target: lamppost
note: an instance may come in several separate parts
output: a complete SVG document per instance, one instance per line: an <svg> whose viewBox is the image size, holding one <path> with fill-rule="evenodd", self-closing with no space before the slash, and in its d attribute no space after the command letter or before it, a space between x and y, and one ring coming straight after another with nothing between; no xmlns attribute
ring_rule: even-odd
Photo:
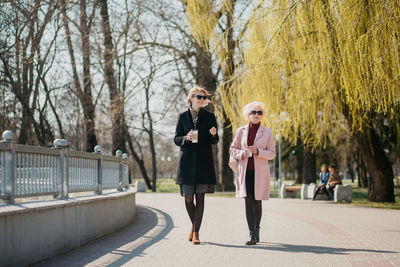
<svg viewBox="0 0 400 267"><path fill-rule="evenodd" d="M277 189L277 184L276 169L276 157L274 157L273 162L273 171L274 185L274 189Z"/></svg>
<svg viewBox="0 0 400 267"><path fill-rule="evenodd" d="M280 190L282 182L281 175L281 133L280 122L281 120L285 121L289 121L289 113L285 111L282 111L278 116L278 134L276 135L278 140L278 198L281 198L281 190Z"/></svg>
<svg viewBox="0 0 400 267"><path fill-rule="evenodd" d="M281 189L280 191L282 181L281 178L281 143L280 138L281 140L281 135L277 133L276 138L278 141L278 198L281 198ZM280 123L278 118L278 130L280 133Z"/></svg>

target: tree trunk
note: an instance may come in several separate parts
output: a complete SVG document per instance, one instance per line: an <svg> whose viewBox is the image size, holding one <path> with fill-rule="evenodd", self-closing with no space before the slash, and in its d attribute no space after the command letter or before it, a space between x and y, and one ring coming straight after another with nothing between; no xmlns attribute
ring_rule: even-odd
<svg viewBox="0 0 400 267"><path fill-rule="evenodd" d="M33 111L30 106L29 101L31 95L32 89L29 85L29 77L28 73L30 68L28 64L33 64L27 57L27 52L25 46L22 52L23 57L22 58L22 67L21 80L22 82L18 91L20 100L23 108L21 122L21 127L20 134L18 140L19 144L28 144L29 140L31 140L32 128L32 118L33 114L29 114ZM30 26L32 29L33 32L33 27L31 22ZM25 40L25 42L29 42L29 40Z"/></svg>
<svg viewBox="0 0 400 267"><path fill-rule="evenodd" d="M124 132L125 139L127 140L129 151L130 149L130 154L131 154L138 165L143 177L146 184L147 188L151 190L152 188L152 186L149 178L147 174L146 168L144 164L144 161L139 157L134 148L132 141L132 139L128 131L128 129L129 128L125 127Z"/></svg>
<svg viewBox="0 0 400 267"><path fill-rule="evenodd" d="M302 183L304 184L315 183L317 179L316 172L316 154L309 147L305 146L304 153L304 161L303 174L303 178Z"/></svg>
<svg viewBox="0 0 400 267"><path fill-rule="evenodd" d="M149 136L149 142L151 154L152 164L152 192L156 192L157 169L157 163L155 147L154 138L153 121L150 110L150 95L149 97L150 91L150 86L146 86L145 90L146 92L146 113L149 126L149 128L144 127ZM145 124L146 116L143 116L143 127Z"/></svg>
<svg viewBox="0 0 400 267"><path fill-rule="evenodd" d="M89 40L90 28L88 24L86 11L87 5L85 0L80 0L80 22L81 44L83 67L83 91L82 89L78 74L71 38L71 34L69 28L68 18L66 12L66 4L64 0L62 4L63 21L66 35L66 40L68 48L71 64L73 76L75 90L82 107L84 115L85 137L85 143L84 150L88 152L93 152L94 148L97 144L97 139L95 131L95 105L93 104L91 88L92 86L90 69L91 65L90 59L91 53Z"/></svg>
<svg viewBox="0 0 400 267"><path fill-rule="evenodd" d="M348 153L346 160L346 162L348 170L346 174L346 178L350 175L352 183L354 183L354 174L352 164L352 160L349 154Z"/></svg>
<svg viewBox="0 0 400 267"><path fill-rule="evenodd" d="M225 117L223 124L222 150L222 165L221 170L222 168L221 186L223 191L234 191L235 187L233 181L233 173L231 169L229 168L228 164L230 155L229 152L230 146L232 142L232 127L230 122L229 119Z"/></svg>
<svg viewBox="0 0 400 267"><path fill-rule="evenodd" d="M304 178L303 168L303 164L306 165L306 160L304 156L305 156L304 150L304 146L300 137L298 137L296 146L295 151L295 183L297 184L304 183L303 181L305 177Z"/></svg>
<svg viewBox="0 0 400 267"><path fill-rule="evenodd" d="M197 84L202 87L203 87L213 95L215 95L217 87L217 79L214 74L212 70L212 63L211 53L208 52L196 42L194 42L194 46L196 50L196 57L195 55L196 63L196 75L195 79ZM214 166L216 173L217 179L217 190L220 191L222 190L221 186L220 177L222 177L220 172L218 152L218 145L213 143L212 147L213 151ZM206 109L211 112L214 112L214 105L211 104L206 107Z"/></svg>
<svg viewBox="0 0 400 267"><path fill-rule="evenodd" d="M22 110L21 125L20 133L18 137L18 141L16 141L20 144L28 144L29 140L32 140L33 134L32 125L32 121L26 110Z"/></svg>
<svg viewBox="0 0 400 267"><path fill-rule="evenodd" d="M364 161L363 162L361 151L357 151L356 155L355 153L357 164L358 183L358 186L361 188L367 188L368 186L367 172Z"/></svg>
<svg viewBox="0 0 400 267"><path fill-rule="evenodd" d="M368 188L368 174L367 169L364 162L362 161L360 168L361 172L359 173L361 173L360 178L360 187L363 188Z"/></svg>
<svg viewBox="0 0 400 267"><path fill-rule="evenodd" d="M212 70L212 61L211 54L208 52L196 42L194 44L196 51L195 60L196 58L196 75L195 79L197 84L203 87L209 91L214 94L216 90L217 80Z"/></svg>
<svg viewBox="0 0 400 267"><path fill-rule="evenodd" d="M155 192L156 192L156 188L157 172L157 166L156 153L155 148L153 135L153 131L151 130L152 131L150 136L149 137L151 153L152 163L152 191Z"/></svg>
<svg viewBox="0 0 400 267"><path fill-rule="evenodd" d="M236 43L233 38L233 11L235 7L236 0L231 1L232 10L226 11L226 29L227 53L224 64L223 69L223 84L221 88L224 92L230 92L232 84L231 79L234 73L235 69L234 56L236 45ZM231 122L225 113L222 105L223 121L222 160L221 168L222 176L221 183L222 181L222 189L225 191L234 191L235 187L233 181L233 173L228 164L230 155L229 152L230 146L232 142L232 127Z"/></svg>
<svg viewBox="0 0 400 267"><path fill-rule="evenodd" d="M370 179L368 181L368 198L370 201L385 202L394 202L393 170L391 164L384 151L382 146L380 146L378 138L372 125L365 125L363 129L354 134L355 139L359 142L362 155L366 165L366 167L370 175ZM333 59L336 63L335 81L338 95L336 99L338 107L341 107L343 115L347 119L350 129L352 128L352 118L348 106L344 101L345 97L341 95L342 91L340 87L340 64L338 61L340 57L339 44L335 29L333 23L333 19L328 0L321 0L324 8L323 11L323 15L325 19L327 31L331 40L332 54Z"/></svg>
<svg viewBox="0 0 400 267"><path fill-rule="evenodd" d="M370 177L368 181L368 200L379 202L395 202L394 193L394 187L393 180L394 176L391 164L386 155L373 128L367 128L361 133L357 133L355 136L360 145L360 149L362 153L364 161Z"/></svg>
<svg viewBox="0 0 400 267"><path fill-rule="evenodd" d="M319 155L319 156L321 160L321 165L324 164L330 165L329 164L331 160L329 154L325 149L321 149Z"/></svg>
<svg viewBox="0 0 400 267"><path fill-rule="evenodd" d="M80 9L81 17L80 15L81 37L82 46L83 68L83 94L82 90L78 90L82 93L78 94L81 102L84 114L84 122L86 134L85 150L89 152L93 151L95 146L97 145L97 140L95 130L95 107L93 103L91 90L92 85L90 69L91 65L90 58L91 55L89 38L90 30L87 19L86 9L87 5L85 0L80 0Z"/></svg>
<svg viewBox="0 0 400 267"><path fill-rule="evenodd" d="M122 93L118 91L117 85L115 77L113 65L114 59L114 47L113 45L110 27L108 11L107 0L99 0L100 10L102 21L102 29L104 37L104 44L105 48L104 55L105 67L104 65L105 75L105 81L108 86L109 90L110 100L110 113L112 128L112 132L113 154L117 150L125 151L125 145L124 130L123 128L125 124L124 113L124 98Z"/></svg>

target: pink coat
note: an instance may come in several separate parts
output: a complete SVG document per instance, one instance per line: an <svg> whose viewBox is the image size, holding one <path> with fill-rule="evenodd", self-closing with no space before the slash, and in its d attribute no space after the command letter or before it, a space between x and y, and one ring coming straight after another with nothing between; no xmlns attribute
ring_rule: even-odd
<svg viewBox="0 0 400 267"><path fill-rule="evenodd" d="M254 155L255 175L255 200L268 200L270 191L270 171L268 161L274 159L276 155L274 137L271 130L260 125L254 141L254 146L258 148L259 152L259 155ZM249 129L249 123L237 129L235 137L230 148L230 155L236 159L238 159L237 171L235 176L236 190L236 198L243 198L247 196L246 189L246 183L245 181L248 158L244 154L247 147L247 141Z"/></svg>

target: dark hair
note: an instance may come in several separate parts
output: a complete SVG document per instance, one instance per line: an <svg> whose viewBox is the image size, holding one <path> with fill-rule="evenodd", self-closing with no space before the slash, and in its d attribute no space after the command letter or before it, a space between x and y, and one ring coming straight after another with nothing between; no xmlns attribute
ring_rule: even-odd
<svg viewBox="0 0 400 267"><path fill-rule="evenodd" d="M336 169L336 165L334 164L330 164L329 167L330 168Z"/></svg>

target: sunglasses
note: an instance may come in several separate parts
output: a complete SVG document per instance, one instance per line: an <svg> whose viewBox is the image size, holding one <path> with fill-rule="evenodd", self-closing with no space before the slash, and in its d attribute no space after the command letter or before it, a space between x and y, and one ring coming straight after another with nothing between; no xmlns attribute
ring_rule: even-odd
<svg viewBox="0 0 400 267"><path fill-rule="evenodd" d="M194 95L191 97L195 98L195 97L200 100L201 99L206 100L207 98L207 96L198 95Z"/></svg>
<svg viewBox="0 0 400 267"><path fill-rule="evenodd" d="M255 115L256 115L256 114L261 116L263 113L262 111L253 111L255 110L252 111L248 114Z"/></svg>

